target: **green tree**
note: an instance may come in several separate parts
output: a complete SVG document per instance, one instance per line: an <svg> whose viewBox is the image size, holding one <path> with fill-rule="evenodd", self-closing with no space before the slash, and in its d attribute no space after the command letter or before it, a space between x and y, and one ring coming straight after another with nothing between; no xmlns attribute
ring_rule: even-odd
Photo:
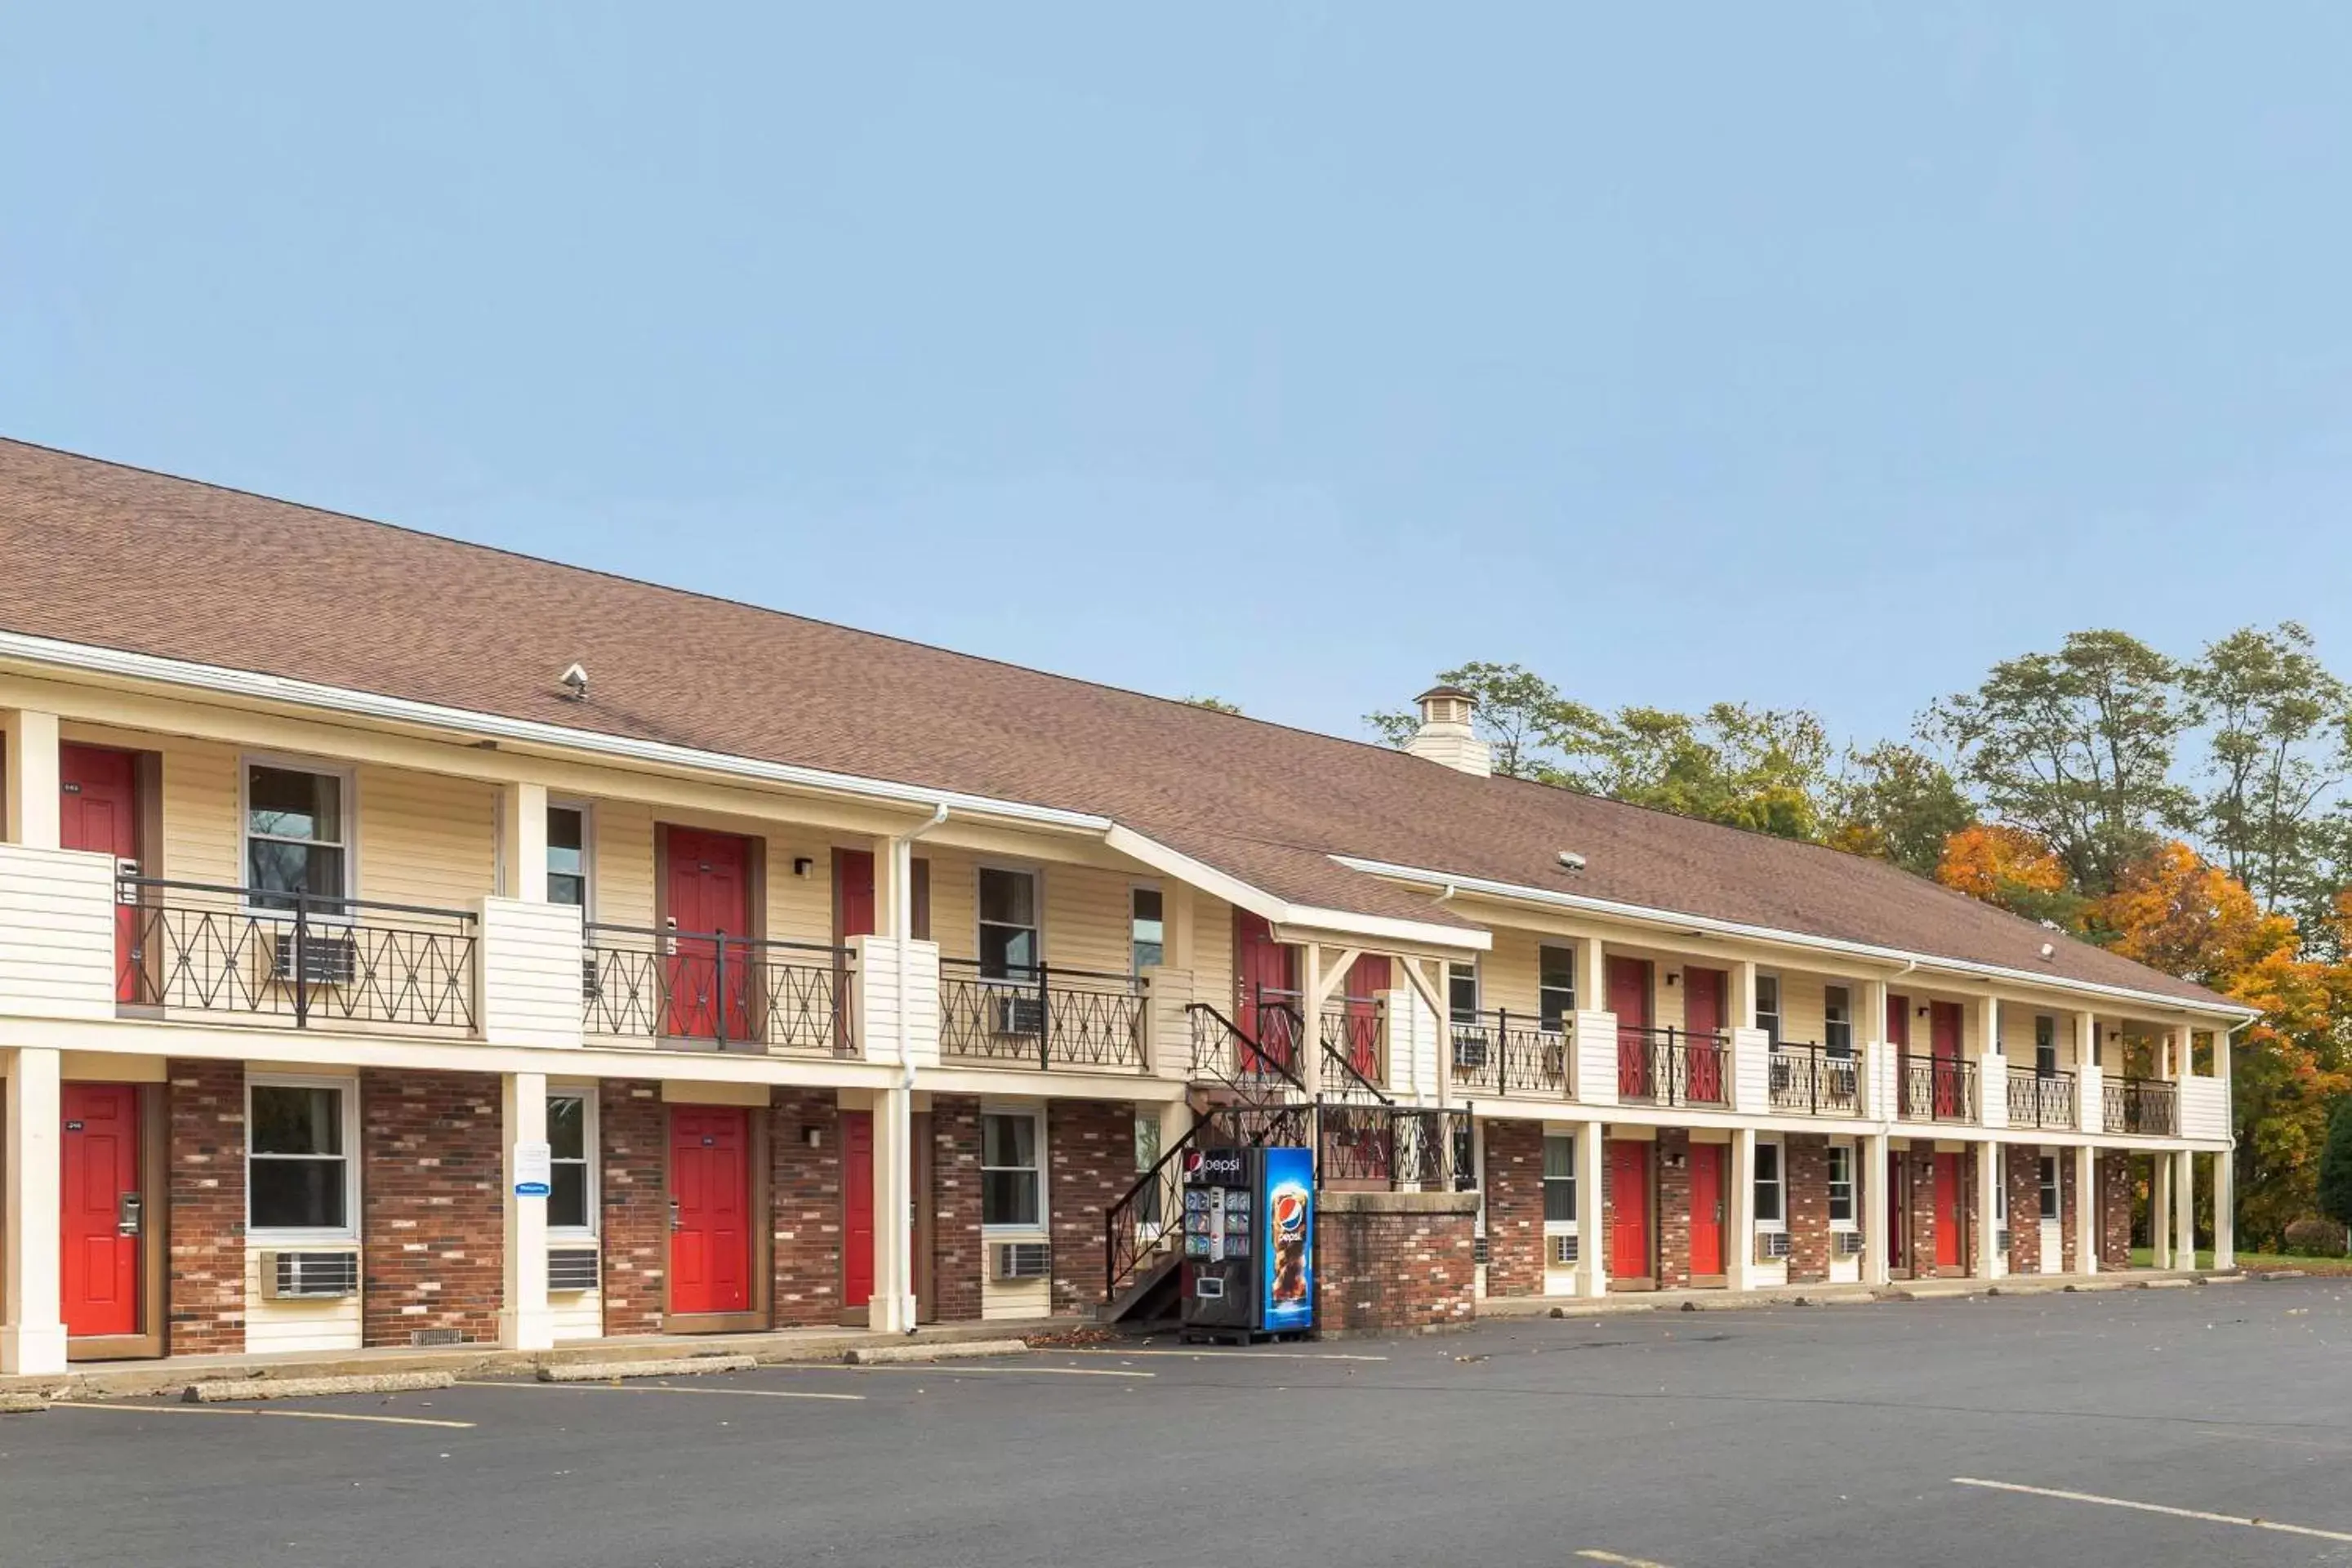
<svg viewBox="0 0 2352 1568"><path fill-rule="evenodd" d="M1888 742L1848 752L1844 772L1831 789L1833 824L1828 841L1837 847L1885 859L1921 876L1935 876L1949 837L1974 824L1976 811L1946 765L1921 749L1898 742Z"/></svg>
<svg viewBox="0 0 2352 1568"><path fill-rule="evenodd" d="M1239 705L1212 695L1193 695L1181 700L1187 705L1229 715L1241 716L1244 712Z"/></svg>
<svg viewBox="0 0 2352 1568"><path fill-rule="evenodd" d="M2268 632L2249 626L2214 643L2184 673L2184 684L2211 726L2205 771L2210 786L2201 800L2202 833L2231 876L2245 885L2267 910L2286 908L2323 919L2330 894L2331 840L2340 836L2340 824L2323 811L2326 796L2344 781L2352 752L2347 744L2347 713L2352 711L2352 692L2320 663L2306 629L2289 621Z"/></svg>
<svg viewBox="0 0 2352 1568"><path fill-rule="evenodd" d="M1818 840L1829 823L1832 748L1819 718L1802 710L1758 710L1740 703L1717 702L1696 716L1648 707L1627 707L1610 716L1580 703L1568 702L1543 738L1562 754L1564 779L1573 786L1615 799L1792 838Z"/></svg>
<svg viewBox="0 0 2352 1568"><path fill-rule="evenodd" d="M2113 890L2125 868L2149 849L2166 828L2187 828L2198 816L2195 795L2170 777L2178 739L2198 715L2176 662L2119 630L2069 633L2059 652L2031 654L1996 665L1977 690L1939 700L1921 718L1922 735L1948 746L1960 762L1960 774L2000 817L2038 836L2060 856L2077 891L2095 899Z"/></svg>
<svg viewBox="0 0 2352 1568"><path fill-rule="evenodd" d="M1558 723L1564 702L1555 686L1518 664L1475 661L1438 673L1437 683L1456 686L1471 693L1475 702L1475 728L1492 748L1496 773L1557 784L1564 781L1557 765L1541 754L1546 736ZM1418 714L1408 710L1383 710L1366 715L1366 722L1389 744L1402 747L1420 727Z"/></svg>
<svg viewBox="0 0 2352 1568"><path fill-rule="evenodd" d="M2352 1098L2338 1100L2332 1113L2327 1137L2320 1159L2317 1176L2317 1205L2323 1215L2352 1227Z"/></svg>

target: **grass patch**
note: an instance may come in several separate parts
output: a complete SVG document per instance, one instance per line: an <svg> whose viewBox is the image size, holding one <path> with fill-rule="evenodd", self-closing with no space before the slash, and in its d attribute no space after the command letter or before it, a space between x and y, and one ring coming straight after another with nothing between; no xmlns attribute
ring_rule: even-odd
<svg viewBox="0 0 2352 1568"><path fill-rule="evenodd" d="M2241 1251L2236 1256L2237 1266L2242 1270L2299 1269L2314 1276L2352 1277L2352 1258L2308 1257ZM2133 1268L2146 1268L2154 1267L2152 1248L2133 1247L2130 1255ZM2201 1269L2212 1268L2212 1253L2209 1248L2197 1251L2195 1268Z"/></svg>

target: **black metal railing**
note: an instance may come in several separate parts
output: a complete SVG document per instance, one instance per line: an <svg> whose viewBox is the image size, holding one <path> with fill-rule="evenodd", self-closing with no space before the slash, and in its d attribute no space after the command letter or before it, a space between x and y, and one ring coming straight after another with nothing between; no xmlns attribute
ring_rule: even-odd
<svg viewBox="0 0 2352 1568"><path fill-rule="evenodd" d="M1344 1059L1357 1078L1370 1084L1383 1085L1387 1081L1383 1048L1386 1007L1381 998L1348 996L1328 1003L1321 1011L1318 1034L1326 1052Z"/></svg>
<svg viewBox="0 0 2352 1568"><path fill-rule="evenodd" d="M2157 1136L2177 1136L2179 1124L2179 1087L2170 1081L2137 1078L2106 1078L2102 1084L2102 1131Z"/></svg>
<svg viewBox="0 0 2352 1568"><path fill-rule="evenodd" d="M1365 1105L1321 1101L1314 1108L1317 1126L1317 1177L1318 1185L1370 1185L1452 1191L1469 1172L1459 1165L1463 1141L1459 1128L1467 1121L1467 1112L1402 1107L1391 1104Z"/></svg>
<svg viewBox="0 0 2352 1568"><path fill-rule="evenodd" d="M1143 1067L1144 982L1135 976L1047 965L1010 966L991 973L976 960L941 959L940 1047L944 1058L1012 1062L1046 1068L1076 1067L1134 1070Z"/></svg>
<svg viewBox="0 0 2352 1568"><path fill-rule="evenodd" d="M1620 1101L1677 1105L1723 1106L1729 1103L1729 1054L1726 1036L1711 1033L1687 1033L1675 1028L1649 1029L1619 1026L1618 1089Z"/></svg>
<svg viewBox="0 0 2352 1568"><path fill-rule="evenodd" d="M2007 1110L2009 1125L2052 1129L2072 1129L2075 1124L2075 1078L2072 1072L2040 1072L2036 1068L2011 1066L2007 1073Z"/></svg>
<svg viewBox="0 0 2352 1568"><path fill-rule="evenodd" d="M742 938L721 932L695 932L593 923L585 926L583 989L586 1028L593 1034L651 1037L688 1048L797 1051L846 1055L855 1051L849 1010L851 952L846 948Z"/></svg>
<svg viewBox="0 0 2352 1568"><path fill-rule="evenodd" d="M1969 1123L1977 1119L1977 1064L1955 1058L1906 1056L1901 1059L1898 1076L1898 1112L1903 1119Z"/></svg>
<svg viewBox="0 0 2352 1568"><path fill-rule="evenodd" d="M471 1032L477 1021L475 956L478 932L471 911L142 877L120 879L117 900L127 911L118 941L118 998L131 1005L289 1017L298 1028L365 1023Z"/></svg>
<svg viewBox="0 0 2352 1568"><path fill-rule="evenodd" d="M1840 1050L1811 1043L1781 1042L1768 1053L1769 1100L1773 1110L1820 1115L1854 1115L1860 1112L1860 1060L1849 1047Z"/></svg>
<svg viewBox="0 0 2352 1568"><path fill-rule="evenodd" d="M1252 1092L1255 1087L1285 1084L1303 1094L1305 1088L1296 1070L1297 1065L1244 1030L1213 1005L1195 1002L1185 1005L1192 1048L1192 1080L1220 1082L1240 1092Z"/></svg>
<svg viewBox="0 0 2352 1568"><path fill-rule="evenodd" d="M1454 1020L1450 1026L1453 1085L1457 1091L1498 1094L1563 1095L1567 1089L1568 1037L1560 1027L1544 1026L1538 1016L1499 1009Z"/></svg>

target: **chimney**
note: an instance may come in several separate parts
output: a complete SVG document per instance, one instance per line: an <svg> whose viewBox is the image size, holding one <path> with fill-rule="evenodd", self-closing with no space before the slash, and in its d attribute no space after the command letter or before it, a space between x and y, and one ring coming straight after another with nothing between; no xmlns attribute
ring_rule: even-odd
<svg viewBox="0 0 2352 1568"><path fill-rule="evenodd" d="M1454 686L1441 685L1425 691L1417 700L1422 723L1403 747L1409 753L1480 778L1492 773L1492 748L1475 734L1473 724L1476 701L1469 692Z"/></svg>

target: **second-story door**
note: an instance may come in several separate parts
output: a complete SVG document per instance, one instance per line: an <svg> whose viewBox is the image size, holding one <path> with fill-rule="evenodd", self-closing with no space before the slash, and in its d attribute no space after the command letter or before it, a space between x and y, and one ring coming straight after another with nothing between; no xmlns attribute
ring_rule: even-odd
<svg viewBox="0 0 2352 1568"><path fill-rule="evenodd" d="M664 831L667 865L666 920L674 935L667 963L669 1000L666 1033L683 1038L710 1038L719 1035L723 1022L726 1039L747 1038L752 982L752 950L744 942L751 932L750 841L739 836L668 826Z"/></svg>
<svg viewBox="0 0 2352 1568"><path fill-rule="evenodd" d="M877 935L877 892L875 855L869 851L836 849L833 852L835 881L835 931L836 944L845 944L851 937Z"/></svg>
<svg viewBox="0 0 2352 1568"><path fill-rule="evenodd" d="M1380 1037L1377 999L1393 984L1390 957L1380 954L1361 954L1355 960L1343 984L1346 1049L1350 1066L1368 1081L1381 1083Z"/></svg>
<svg viewBox="0 0 2352 1568"><path fill-rule="evenodd" d="M1727 1023L1728 975L1721 970L1688 968L1685 969L1686 1045L1685 1079L1689 1100L1706 1105L1724 1102L1725 1026Z"/></svg>
<svg viewBox="0 0 2352 1568"><path fill-rule="evenodd" d="M138 856L138 807L135 757L127 752L76 745L59 747L61 847L98 853L135 865ZM131 959L138 942L138 908L119 899L116 903L118 1000L138 1001L139 974Z"/></svg>
<svg viewBox="0 0 2352 1568"><path fill-rule="evenodd" d="M1934 1002L1930 1005L1934 1114L1942 1120L1956 1117L1961 1110L1962 1009L1958 1003Z"/></svg>
<svg viewBox="0 0 2352 1568"><path fill-rule="evenodd" d="M1611 955L1606 961L1606 991L1609 1006L1615 1015L1619 1037L1619 1090L1622 1097L1633 1100L1648 1100L1654 1094L1655 1067L1651 1058L1649 1033L1651 1019L1651 965L1647 961Z"/></svg>
<svg viewBox="0 0 2352 1568"><path fill-rule="evenodd" d="M1237 987L1237 1021L1242 1030L1282 1060L1282 1065L1295 1073L1297 1069L1289 1021L1282 1007L1295 997L1294 950L1275 941L1270 925L1264 918L1239 909L1234 910ZM1244 1072L1261 1070L1254 1058L1239 1064Z"/></svg>

